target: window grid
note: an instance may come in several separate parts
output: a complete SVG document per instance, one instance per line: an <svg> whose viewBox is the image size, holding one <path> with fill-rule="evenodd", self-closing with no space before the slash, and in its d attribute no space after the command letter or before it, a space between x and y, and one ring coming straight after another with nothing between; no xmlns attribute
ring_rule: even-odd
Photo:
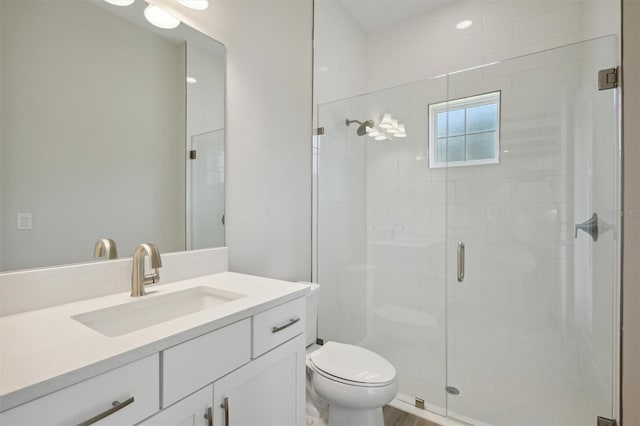
<svg viewBox="0 0 640 426"><path fill-rule="evenodd" d="M500 91L438 103L429 106L429 125L430 129L429 136L429 162L431 168L455 167L499 163L499 138L500 116ZM470 131L467 130L469 109L486 105L496 105L496 115L495 128L490 130ZM493 158L474 160L468 160L468 138L484 134L495 134L495 141L494 154ZM450 162L448 149L452 138L463 138L463 151L464 159ZM462 133L451 134L450 129L451 125L450 114L457 111L464 111ZM446 128L445 136L438 136L438 115L441 113L446 113ZM444 160L439 159L440 155L438 152L438 142L442 142L446 145Z"/></svg>

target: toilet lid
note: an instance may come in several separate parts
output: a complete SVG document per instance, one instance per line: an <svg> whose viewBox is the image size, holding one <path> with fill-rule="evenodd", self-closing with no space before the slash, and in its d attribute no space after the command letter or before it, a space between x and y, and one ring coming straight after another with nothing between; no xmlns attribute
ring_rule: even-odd
<svg viewBox="0 0 640 426"><path fill-rule="evenodd" d="M332 376L354 382L369 384L382 384L390 382L396 378L396 370L387 360L373 352L357 346L332 342L327 342L318 350L310 355L310 360L316 368Z"/></svg>

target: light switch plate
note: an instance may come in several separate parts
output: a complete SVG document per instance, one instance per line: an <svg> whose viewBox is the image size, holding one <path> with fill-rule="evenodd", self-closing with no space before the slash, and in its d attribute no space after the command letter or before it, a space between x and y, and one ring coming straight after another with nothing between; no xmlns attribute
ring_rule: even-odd
<svg viewBox="0 0 640 426"><path fill-rule="evenodd" d="M17 216L17 229L20 230L31 230L32 228L32 214L30 213L18 213Z"/></svg>

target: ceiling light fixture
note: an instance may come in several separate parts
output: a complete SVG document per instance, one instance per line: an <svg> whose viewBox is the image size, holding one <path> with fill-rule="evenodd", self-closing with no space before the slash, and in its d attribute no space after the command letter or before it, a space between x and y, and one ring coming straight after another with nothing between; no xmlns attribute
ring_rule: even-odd
<svg viewBox="0 0 640 426"><path fill-rule="evenodd" d="M473 22L470 20L462 20L464 21L460 21L456 26L457 29L461 29L460 30L469 28L472 24Z"/></svg>
<svg viewBox="0 0 640 426"><path fill-rule="evenodd" d="M149 4L145 9L144 14L145 18L152 24L157 27L164 29L171 29L175 28L180 24L180 20L176 18L172 15L163 9L157 6Z"/></svg>
<svg viewBox="0 0 640 426"><path fill-rule="evenodd" d="M134 3L135 0L105 0L107 3L118 6L128 6Z"/></svg>
<svg viewBox="0 0 640 426"><path fill-rule="evenodd" d="M186 82L192 84L197 83L197 79L193 78L195 77L187 76L186 78Z"/></svg>
<svg viewBox="0 0 640 426"><path fill-rule="evenodd" d="M196 10L204 10L208 8L209 4L208 0L177 0L180 4L186 7Z"/></svg>

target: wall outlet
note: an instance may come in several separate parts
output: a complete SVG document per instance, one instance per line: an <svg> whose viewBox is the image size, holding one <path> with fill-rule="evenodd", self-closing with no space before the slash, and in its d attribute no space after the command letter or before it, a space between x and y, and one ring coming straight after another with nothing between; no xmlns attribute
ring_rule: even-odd
<svg viewBox="0 0 640 426"><path fill-rule="evenodd" d="M17 229L20 230L31 230L32 228L32 214L30 213L18 213L17 216Z"/></svg>

